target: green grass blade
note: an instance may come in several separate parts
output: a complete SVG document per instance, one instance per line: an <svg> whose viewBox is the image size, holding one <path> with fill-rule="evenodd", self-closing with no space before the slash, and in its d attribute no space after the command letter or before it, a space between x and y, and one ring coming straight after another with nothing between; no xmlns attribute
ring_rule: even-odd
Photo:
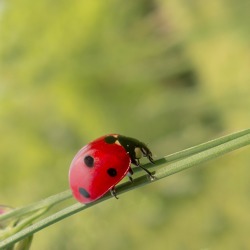
<svg viewBox="0 0 250 250"><path fill-rule="evenodd" d="M155 161L157 170L154 171L155 180L152 181L148 176L142 176L135 179L133 183L127 182L119 185L116 189L118 195L125 192L156 181L189 168L205 162L250 144L250 129L248 129L243 131L219 138L209 142L205 143L199 145L172 155L164 157ZM105 196L97 201L87 205L77 203L51 215L33 224L4 240L0 244L0 249L8 246L44 228L57 222L78 212L111 198L111 194L106 194ZM170 159L176 161L170 164L169 163Z"/></svg>

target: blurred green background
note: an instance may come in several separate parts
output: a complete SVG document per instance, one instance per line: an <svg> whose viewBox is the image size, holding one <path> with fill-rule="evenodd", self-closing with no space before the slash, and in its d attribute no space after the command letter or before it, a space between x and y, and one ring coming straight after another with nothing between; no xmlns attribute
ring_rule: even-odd
<svg viewBox="0 0 250 250"><path fill-rule="evenodd" d="M73 156L84 144L106 133L118 133L137 138L147 143L157 158L217 137L249 127L250 119L250 60L249 1L186 1L174 0L164 1L150 0L124 1L120 0L98 1L62 1L0 0L0 7L0 183L0 203L19 207L68 189L68 169ZM194 168L121 196L119 200L110 200L60 222L36 234L31 249L61 249L107 249L111 250L136 249L250 249L250 186L249 149L243 149L206 164L201 168Z"/></svg>

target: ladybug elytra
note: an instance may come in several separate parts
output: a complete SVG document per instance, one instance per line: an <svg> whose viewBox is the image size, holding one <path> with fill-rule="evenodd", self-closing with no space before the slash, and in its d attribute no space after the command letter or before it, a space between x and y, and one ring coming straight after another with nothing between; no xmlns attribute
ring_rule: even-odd
<svg viewBox="0 0 250 250"><path fill-rule="evenodd" d="M115 185L123 179L127 175L131 181L133 172L131 168L131 163L143 169L149 175L151 179L154 179L153 175L145 168L140 165L139 159L144 156L148 158L149 161L153 163L152 153L145 144L136 139L116 134L110 134L101 137L91 142L82 148L75 156L71 163L69 173L69 183L74 197L81 203L89 203L94 201L103 196L106 192L110 191L112 195L117 198L115 190Z"/></svg>

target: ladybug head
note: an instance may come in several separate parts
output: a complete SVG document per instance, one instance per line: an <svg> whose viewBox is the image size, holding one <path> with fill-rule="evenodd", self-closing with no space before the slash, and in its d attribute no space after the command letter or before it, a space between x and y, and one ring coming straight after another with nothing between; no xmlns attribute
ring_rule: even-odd
<svg viewBox="0 0 250 250"><path fill-rule="evenodd" d="M115 134L113 134L111 135L106 136L105 141L110 144L112 144L114 143L119 145L123 147L129 155L131 159L131 162L136 165L139 165L139 159L143 157L147 157L153 164L152 153L145 143L139 141L139 140L121 135Z"/></svg>

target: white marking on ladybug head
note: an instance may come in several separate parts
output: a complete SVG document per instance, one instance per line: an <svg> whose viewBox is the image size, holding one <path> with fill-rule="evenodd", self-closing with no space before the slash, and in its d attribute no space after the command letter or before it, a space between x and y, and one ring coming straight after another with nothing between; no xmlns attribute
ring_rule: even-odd
<svg viewBox="0 0 250 250"><path fill-rule="evenodd" d="M137 146L134 150L135 154L135 158L138 159L140 159L142 156L142 152L140 148L138 147Z"/></svg>
<svg viewBox="0 0 250 250"><path fill-rule="evenodd" d="M120 143L119 140L116 140L115 143L116 144L120 146L122 145Z"/></svg>

